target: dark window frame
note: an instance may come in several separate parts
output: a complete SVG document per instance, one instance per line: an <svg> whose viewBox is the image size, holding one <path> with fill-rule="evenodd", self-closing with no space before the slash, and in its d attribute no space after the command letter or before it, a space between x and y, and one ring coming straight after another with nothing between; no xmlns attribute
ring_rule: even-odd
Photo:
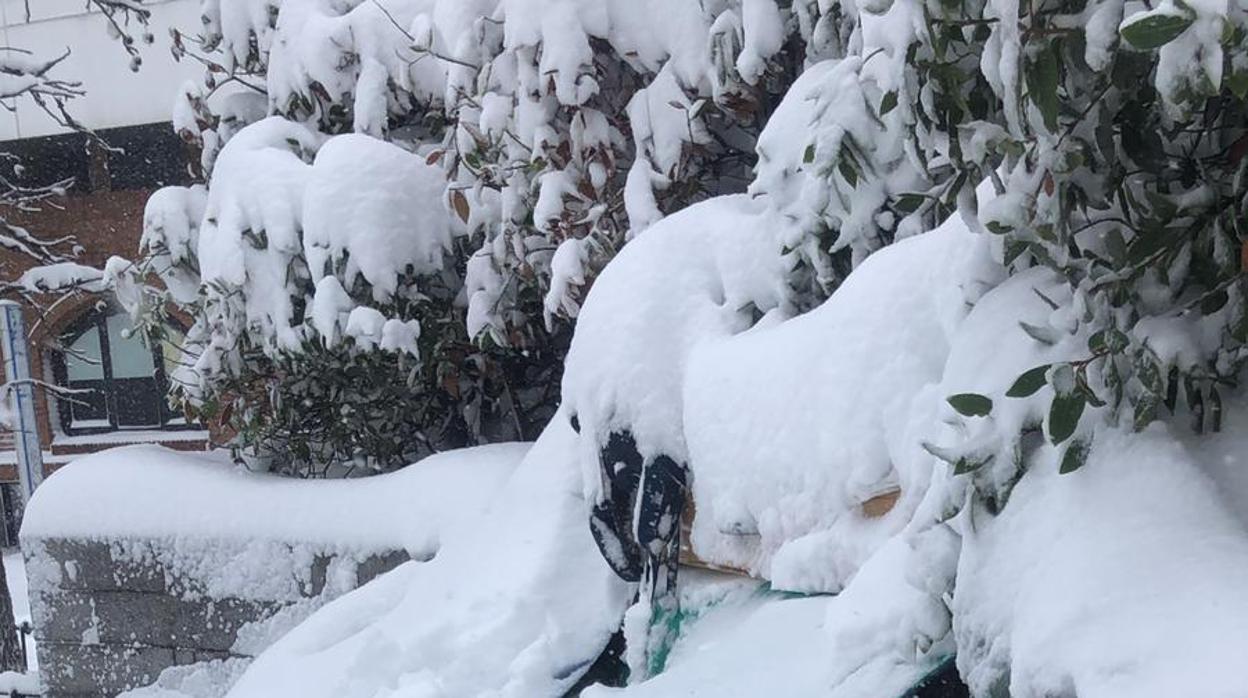
<svg viewBox="0 0 1248 698"><path fill-rule="evenodd" d="M71 323L60 334L62 346L68 346L88 332L96 332L99 342L104 401L108 424L86 427L73 425L73 404L66 398L58 398L58 413L61 431L68 436L88 435L130 431L186 431L196 429L197 425L185 421L172 422L184 416L170 409L167 398L170 383L165 370L165 362L160 342L148 342L148 348L151 353L154 370L152 378L155 383L157 424L147 425L120 425L118 395L120 390L114 377L107 325L108 317L124 312L115 305L109 304L101 308L93 308ZM51 355L54 383L61 387L70 387L66 354L61 351L52 351ZM185 328L171 318L175 327L184 332Z"/></svg>

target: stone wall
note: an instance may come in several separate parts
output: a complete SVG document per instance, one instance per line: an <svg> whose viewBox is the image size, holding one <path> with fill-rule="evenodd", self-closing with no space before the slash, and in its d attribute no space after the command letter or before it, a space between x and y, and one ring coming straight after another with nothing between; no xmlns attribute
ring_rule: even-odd
<svg viewBox="0 0 1248 698"><path fill-rule="evenodd" d="M240 542L154 539L100 540L52 538L23 541L41 677L49 698L110 698L130 689L152 684L165 668L207 661L249 658L329 600L408 560L406 551L360 553L355 551L317 549L297 543L266 541Z"/></svg>

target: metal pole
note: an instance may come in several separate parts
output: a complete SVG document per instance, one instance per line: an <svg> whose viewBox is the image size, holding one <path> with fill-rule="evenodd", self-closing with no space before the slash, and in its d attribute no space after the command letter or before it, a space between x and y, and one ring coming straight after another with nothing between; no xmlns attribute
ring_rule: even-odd
<svg viewBox="0 0 1248 698"><path fill-rule="evenodd" d="M10 384L10 408L15 421L13 425L19 480L24 499L28 501L42 479L43 470L42 453L35 411L34 387L30 370L30 362L21 304L11 300L0 300L0 315L2 319L5 378Z"/></svg>

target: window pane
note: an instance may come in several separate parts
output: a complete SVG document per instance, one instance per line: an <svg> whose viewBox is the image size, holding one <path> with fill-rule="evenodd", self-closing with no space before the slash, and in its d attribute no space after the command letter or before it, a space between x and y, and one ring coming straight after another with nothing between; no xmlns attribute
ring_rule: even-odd
<svg viewBox="0 0 1248 698"><path fill-rule="evenodd" d="M106 320L113 379L140 378L151 378L154 374L154 365L150 348L146 345L140 333L136 332L127 337L122 334L130 334L131 324L127 316L121 313L108 316Z"/></svg>
<svg viewBox="0 0 1248 698"><path fill-rule="evenodd" d="M191 357L184 356L183 347L186 340L183 332L177 327L171 324L165 327L165 335L161 342L161 352L166 376L171 376L184 365L192 364Z"/></svg>
<svg viewBox="0 0 1248 698"><path fill-rule="evenodd" d="M72 382L79 381L102 380L104 376L100 353L100 341L98 329L93 325L83 333L69 345L69 350L66 354L66 366L68 379Z"/></svg>

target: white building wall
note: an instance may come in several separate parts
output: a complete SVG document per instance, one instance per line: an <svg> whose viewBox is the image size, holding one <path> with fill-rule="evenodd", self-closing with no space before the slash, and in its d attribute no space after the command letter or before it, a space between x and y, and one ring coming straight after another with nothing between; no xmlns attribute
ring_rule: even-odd
<svg viewBox="0 0 1248 698"><path fill-rule="evenodd" d="M39 56L56 56L69 47L73 54L55 69L59 77L81 82L86 95L71 102L71 113L88 128L100 129L168 121L175 94L184 81L203 75L201 65L189 58L179 63L172 60L170 27L177 27L185 34L196 34L201 26L198 0L149 0L143 5L153 11L150 29L156 40L152 45L139 45L144 64L138 73L130 71L129 57L120 42L109 35L106 19L97 12L86 12L87 0L0 0L0 45L30 50ZM64 131L28 99L18 99L16 112L0 109L0 141L37 137Z"/></svg>

